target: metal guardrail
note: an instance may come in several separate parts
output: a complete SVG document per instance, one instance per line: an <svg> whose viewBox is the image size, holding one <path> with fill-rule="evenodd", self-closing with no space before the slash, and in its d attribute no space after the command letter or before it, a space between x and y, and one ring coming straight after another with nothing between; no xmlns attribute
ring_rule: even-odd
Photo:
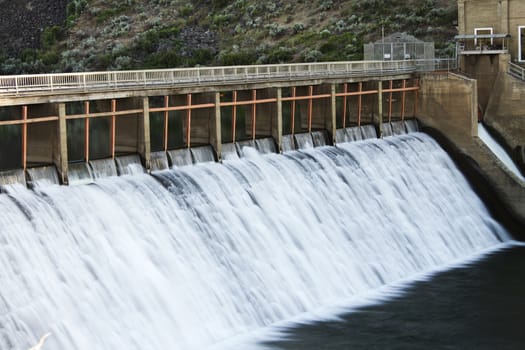
<svg viewBox="0 0 525 350"><path fill-rule="evenodd" d="M136 89L145 89L169 87L180 87L200 85L233 84L241 82L264 82L319 78L392 75L403 73L412 73L424 71L451 70L455 68L456 61L451 59L433 60L373 61L363 61L262 65L186 68L151 70L95 72L48 74L0 76L0 96L40 95L54 93L89 92L99 92L115 90Z"/></svg>
<svg viewBox="0 0 525 350"><path fill-rule="evenodd" d="M511 62L509 62L509 74L521 80L525 81L525 68Z"/></svg>

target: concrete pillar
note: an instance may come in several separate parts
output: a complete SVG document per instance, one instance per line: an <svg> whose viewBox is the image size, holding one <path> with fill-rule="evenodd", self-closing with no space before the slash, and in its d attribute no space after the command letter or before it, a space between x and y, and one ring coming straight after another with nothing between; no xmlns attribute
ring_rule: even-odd
<svg viewBox="0 0 525 350"><path fill-rule="evenodd" d="M459 34L466 34L465 12L465 5L464 0L458 0L458 30Z"/></svg>
<svg viewBox="0 0 525 350"><path fill-rule="evenodd" d="M383 86L382 88L383 82L379 80L378 87L378 116L379 134L379 138L382 138L383 130L382 131L383 115Z"/></svg>
<svg viewBox="0 0 525 350"><path fill-rule="evenodd" d="M337 124L336 119L337 115L336 94L336 86L335 84L331 84L331 120L330 131L332 135L332 139L334 146L337 142L336 137L336 132Z"/></svg>
<svg viewBox="0 0 525 350"><path fill-rule="evenodd" d="M501 0L501 32L504 34L510 33L509 22L509 11L508 0Z"/></svg>
<svg viewBox="0 0 525 350"><path fill-rule="evenodd" d="M221 124L221 117L220 96L220 92L216 92L215 95L215 134L216 132L215 138L216 142L214 146L216 150L217 154L217 159L219 162L222 161L222 138L221 131L222 133Z"/></svg>
<svg viewBox="0 0 525 350"><path fill-rule="evenodd" d="M277 106L277 131L276 140L279 154L280 153L282 152L282 147L283 125L283 120L282 99L282 88L278 87L276 92Z"/></svg>
<svg viewBox="0 0 525 350"><path fill-rule="evenodd" d="M55 164L59 173L61 184L68 184L68 160L67 137L67 129L66 112L66 108L65 103L59 103L58 106L58 114L59 118L58 123L58 150L59 156L57 160L58 162Z"/></svg>
<svg viewBox="0 0 525 350"><path fill-rule="evenodd" d="M144 96L142 101L143 107L143 112L142 121L140 124L140 129L141 129L139 134L140 138L139 145L139 152L144 162L145 168L149 171L151 168L151 151L150 128L149 98Z"/></svg>
<svg viewBox="0 0 525 350"><path fill-rule="evenodd" d="M470 126L470 130L471 136L476 137L478 136L478 108L479 104L478 95L478 84L477 86L478 81L474 79L472 82L473 87L471 102Z"/></svg>

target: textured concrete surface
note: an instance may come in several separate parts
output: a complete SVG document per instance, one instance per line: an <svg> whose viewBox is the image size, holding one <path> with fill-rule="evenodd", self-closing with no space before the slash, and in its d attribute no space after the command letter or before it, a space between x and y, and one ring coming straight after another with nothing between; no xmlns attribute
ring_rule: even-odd
<svg viewBox="0 0 525 350"><path fill-rule="evenodd" d="M422 77L421 82L419 121L425 126L424 130L436 138L452 157L458 166L467 177L472 186L485 203L495 218L509 228L517 238L525 239L525 183L505 168L477 136L477 81L449 74L443 75L428 75Z"/></svg>

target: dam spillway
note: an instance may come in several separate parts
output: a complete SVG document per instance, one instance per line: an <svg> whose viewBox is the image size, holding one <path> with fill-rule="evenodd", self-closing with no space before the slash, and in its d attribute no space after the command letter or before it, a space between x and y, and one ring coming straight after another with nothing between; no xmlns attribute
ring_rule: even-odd
<svg viewBox="0 0 525 350"><path fill-rule="evenodd" d="M249 147L243 150L245 157L217 163L209 162L156 172L98 179L94 184L74 186L42 186L29 190L19 185L10 186L0 197L0 245L0 349L27 349L49 332L46 347L50 349L204 349L235 336L260 329L305 312L372 291L380 287L444 265L493 246L508 238L505 231L493 220L448 156L430 136L420 133L276 154L261 155Z"/></svg>

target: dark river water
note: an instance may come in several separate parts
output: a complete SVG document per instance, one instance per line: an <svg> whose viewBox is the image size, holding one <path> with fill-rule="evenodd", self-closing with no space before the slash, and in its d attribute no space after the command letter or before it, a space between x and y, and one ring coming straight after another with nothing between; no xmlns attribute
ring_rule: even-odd
<svg viewBox="0 0 525 350"><path fill-rule="evenodd" d="M428 280L416 282L408 287L402 295L382 304L362 307L351 313L344 315L338 321L325 321L307 325L302 325L286 329L282 340L264 343L268 348L301 350L316 349L467 349L525 349L525 246L515 245L490 254L478 261L437 274Z"/></svg>

